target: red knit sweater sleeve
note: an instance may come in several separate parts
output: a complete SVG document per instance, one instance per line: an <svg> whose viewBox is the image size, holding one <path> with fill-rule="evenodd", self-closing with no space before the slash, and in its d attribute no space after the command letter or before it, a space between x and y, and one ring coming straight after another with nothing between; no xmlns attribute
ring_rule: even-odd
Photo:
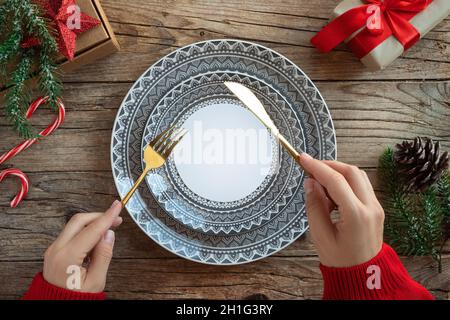
<svg viewBox="0 0 450 320"><path fill-rule="evenodd" d="M73 291L55 286L47 282L43 277L42 273L38 273L34 278L28 290L25 294L22 299L25 300L103 300L107 297L104 292L94 293L86 293Z"/></svg>
<svg viewBox="0 0 450 320"><path fill-rule="evenodd" d="M405 269L395 251L388 244L383 244L382 248L378 254L373 258L365 263L351 267L341 268L334 268L320 265L320 269L323 275L324 287L323 299L330 300L330 299L349 300L357 299L368 300L374 299L387 300L434 300L434 297L422 286L413 280Z"/></svg>

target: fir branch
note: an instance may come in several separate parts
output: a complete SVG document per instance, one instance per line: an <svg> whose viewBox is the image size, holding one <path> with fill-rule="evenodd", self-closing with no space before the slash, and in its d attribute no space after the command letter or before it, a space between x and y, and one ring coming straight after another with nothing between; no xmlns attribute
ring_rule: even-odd
<svg viewBox="0 0 450 320"><path fill-rule="evenodd" d="M6 64L8 60L15 54L17 54L20 49L20 44L22 40L23 35L22 34L22 24L20 20L18 11L15 12L13 21L11 22L12 26L12 32L0 46L0 64L2 65Z"/></svg>
<svg viewBox="0 0 450 320"><path fill-rule="evenodd" d="M3 30L6 26L5 24L7 20L8 12L7 8L5 3L3 3L0 7L0 28Z"/></svg>
<svg viewBox="0 0 450 320"><path fill-rule="evenodd" d="M380 158L379 168L380 180L384 185L386 192L386 197L384 198L385 220L385 230L390 244L398 250L400 254L408 254L413 250L413 246L409 240L410 238L410 234L414 232L416 223L410 209L411 205L411 200L406 197L399 182L399 177L394 158L394 152L391 148L387 148Z"/></svg>
<svg viewBox="0 0 450 320"><path fill-rule="evenodd" d="M441 263L441 245L443 237L443 233L442 224L444 216L443 215L443 208L440 203L436 191L434 187L430 187L423 195L423 209L421 222L420 235L423 241L420 241L421 247L417 248L416 255L425 255L430 254L439 264L439 272L442 268Z"/></svg>
<svg viewBox="0 0 450 320"><path fill-rule="evenodd" d="M440 199L444 212L443 211L444 219L444 228L443 226L444 231L445 241L450 238L450 174L447 170L443 175L437 182L437 188Z"/></svg>
<svg viewBox="0 0 450 320"><path fill-rule="evenodd" d="M29 78L32 60L32 50L28 50L22 52L21 59L11 77L11 82L7 85L11 86L6 95L6 104L5 108L7 117L12 124L14 129L18 131L20 135L26 138L32 137L29 124L24 115L25 111L28 106L28 102L25 85L25 81Z"/></svg>
<svg viewBox="0 0 450 320"><path fill-rule="evenodd" d="M41 50L39 59L40 63L39 78L39 86L41 91L44 95L49 97L48 102L51 107L57 109L57 100L60 95L62 86L59 80L55 75L56 68L57 68L48 54L45 50Z"/></svg>
<svg viewBox="0 0 450 320"><path fill-rule="evenodd" d="M9 26L6 23L8 19L9 15L10 12L14 11L14 10L19 2L18 0L4 0L2 4L1 2L0 9L0 26L1 30L3 30Z"/></svg>
<svg viewBox="0 0 450 320"><path fill-rule="evenodd" d="M410 255L431 255L438 263L441 272L441 257L442 245L444 240L443 224L445 219L445 214L449 215L448 209L450 192L450 178L447 173L442 177L436 186L432 186L423 193L416 193L406 192L403 186L403 180L398 170L396 162L394 158L394 152L391 148L387 148L380 158L379 163L379 171L380 183L385 193L383 200L383 204L385 212L385 231L386 241L396 249L399 254ZM443 204L443 199L446 199L446 208Z"/></svg>
<svg viewBox="0 0 450 320"><path fill-rule="evenodd" d="M11 74L10 79L6 79L1 83L7 83L9 90L7 94L6 111L7 116L16 131L23 137L28 138L33 136L31 132L29 123L24 116L24 108L28 106L27 89L24 83L30 76L30 67L35 57L39 65L39 69L36 73L39 78L39 88L42 94L49 97L48 104L53 107L56 108L62 85L56 74L56 68L55 59L58 49L55 39L52 34L52 30L49 26L39 6L30 0L5 0L0 6L0 24L6 20L11 27L9 33L5 33L4 40L0 45L0 77L2 69L4 72L9 63L17 63L15 71ZM20 44L25 36L38 38L40 44L38 49L21 49Z"/></svg>
<svg viewBox="0 0 450 320"><path fill-rule="evenodd" d="M28 34L37 37L41 42L42 49L46 50L48 55L52 55L58 53L58 48L55 40L51 33L47 24L40 9L37 5L32 3L28 0L22 0L21 5L21 9L23 17L26 22L27 30Z"/></svg>
<svg viewBox="0 0 450 320"><path fill-rule="evenodd" d="M394 159L394 151L392 148L388 147L383 153L380 158L379 163L379 169L380 167L379 174L381 179L387 187L387 192L392 193L396 193L398 189L398 174L396 166Z"/></svg>
<svg viewBox="0 0 450 320"><path fill-rule="evenodd" d="M41 43L39 57L39 87L43 95L49 97L48 104L55 109L57 108L57 99L61 92L62 85L56 75L56 71L57 67L54 62L54 57L58 51L57 45L55 40L52 36L45 21L41 14L38 6L27 1L29 3L23 6L23 14L27 22L28 32L39 38Z"/></svg>

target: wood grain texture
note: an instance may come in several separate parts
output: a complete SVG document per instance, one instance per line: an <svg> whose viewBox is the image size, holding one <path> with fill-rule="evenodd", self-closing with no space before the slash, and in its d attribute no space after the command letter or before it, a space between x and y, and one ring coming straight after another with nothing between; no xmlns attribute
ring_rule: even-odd
<svg viewBox="0 0 450 320"><path fill-rule="evenodd" d="M426 135L442 142L442 147L450 150L450 18L444 21L386 70L369 73L343 45L328 55L319 54L309 43L310 37L324 25L337 1L330 0L248 1L231 0L224 3L218 0L191 1L103 0L102 4L112 24L122 48L121 52L64 77L64 100L67 106L67 116L65 124L51 136L1 167L18 167L29 174L32 184L28 199L17 209L8 208L8 203L17 185L17 181L9 179L0 185L0 298L17 299L25 291L33 275L42 268L42 254L73 213L104 210L117 196L112 177L109 154L111 129L118 107L132 84L152 63L176 48L198 41L215 38L238 38L261 43L280 52L299 65L315 82L327 102L336 127L339 159L364 168L381 195L376 179L377 159L384 148L403 139ZM317 299L321 297L322 285L317 256L308 233L292 245L271 257L243 266L219 267L200 265L177 257L161 248L143 234L125 213L124 223L117 232L117 240L107 288L112 299L220 298L225 299L243 298L256 293L262 293L273 299ZM450 242L444 248L443 272L439 274L434 262L428 257L402 257L411 275L427 287L437 298L450 299ZM1 113L0 118L1 152L18 142ZM36 128L44 128L54 115L42 109L32 118Z"/></svg>
<svg viewBox="0 0 450 320"><path fill-rule="evenodd" d="M129 1L124 7L123 0L103 1L103 5L122 46L122 53L102 62L83 69L83 74L72 74L67 79L71 81L82 81L87 74L97 81L134 81L148 65L174 49L194 42L215 38L237 38L261 43L267 45L285 55L299 66L314 80L329 80L420 79L450 79L450 19L445 20L429 33L417 44L385 70L377 72L367 72L364 67L343 45L328 54L319 54L310 43L310 39L326 22L338 1L328 0L311 1L305 0L278 1L271 3L265 0L249 1L232 0L224 2L220 0L194 1L155 1L139 0ZM126 64L131 59L137 63Z"/></svg>

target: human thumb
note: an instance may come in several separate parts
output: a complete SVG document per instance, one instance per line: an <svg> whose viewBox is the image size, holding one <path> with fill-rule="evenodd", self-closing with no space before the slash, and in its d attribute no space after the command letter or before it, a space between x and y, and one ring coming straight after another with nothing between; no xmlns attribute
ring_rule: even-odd
<svg viewBox="0 0 450 320"><path fill-rule="evenodd" d="M323 188L317 181L312 178L308 178L305 182L304 185L306 197L306 210L312 237L318 246L322 241L330 241L334 235L335 230L330 218L330 201L327 197Z"/></svg>
<svg viewBox="0 0 450 320"><path fill-rule="evenodd" d="M113 230L108 230L103 237L99 242L94 248L91 255L91 261L89 265L85 284L87 288L90 292L100 292L104 290L106 283L107 274L109 267L113 254L113 250L115 239L115 234Z"/></svg>

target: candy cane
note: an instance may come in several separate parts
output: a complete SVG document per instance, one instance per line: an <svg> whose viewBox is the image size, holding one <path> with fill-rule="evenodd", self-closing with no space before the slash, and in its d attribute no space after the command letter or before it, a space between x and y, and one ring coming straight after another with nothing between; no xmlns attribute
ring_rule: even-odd
<svg viewBox="0 0 450 320"><path fill-rule="evenodd" d="M39 133L39 137L35 138L29 139L17 145L9 151L0 156L0 164L1 164L27 149L38 141L42 137L48 136L52 133L63 123L65 116L65 107L61 100L58 97L57 102L59 108L57 117L55 119L50 125ZM8 169L0 172L0 183L7 175L14 175L20 178L22 183L22 187L20 191L11 202L11 207L15 208L21 202L28 192L29 181L27 175L18 169ZM49 97L40 97L33 102L28 109L26 115L27 120L31 117L38 107L47 101Z"/></svg>
<svg viewBox="0 0 450 320"><path fill-rule="evenodd" d="M0 156L0 164L1 164L28 148L34 144L38 141L40 137L43 137L50 135L53 132L63 123L65 116L65 109L64 105L60 99L58 99L57 102L59 109L58 115L52 123L46 128L39 133L39 137L35 138L29 139L17 145L9 151ZM27 111L26 116L27 119L31 118L31 117L38 107L47 101L49 97L40 97L32 103Z"/></svg>
<svg viewBox="0 0 450 320"><path fill-rule="evenodd" d="M21 181L21 188L19 192L10 203L10 206L13 208L17 207L17 205L21 203L23 199L26 195L28 191L29 186L29 182L27 177L21 170L17 169L7 169L0 172L0 182L2 182L4 178L5 178L10 175L12 175L18 177Z"/></svg>

